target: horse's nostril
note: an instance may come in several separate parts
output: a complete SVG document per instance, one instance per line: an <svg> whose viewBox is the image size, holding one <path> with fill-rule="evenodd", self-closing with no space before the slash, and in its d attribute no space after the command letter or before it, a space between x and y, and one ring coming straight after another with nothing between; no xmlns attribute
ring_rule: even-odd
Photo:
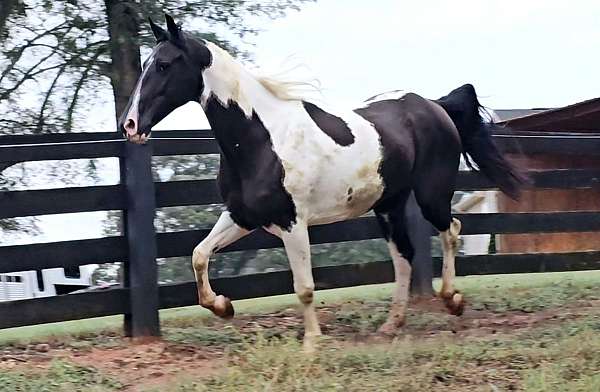
<svg viewBox="0 0 600 392"><path fill-rule="evenodd" d="M135 122L134 120L130 118L129 120L128 118L125 124L125 128L129 130L131 130L135 129Z"/></svg>
<svg viewBox="0 0 600 392"><path fill-rule="evenodd" d="M127 118L124 125L124 131L128 136L132 136L136 134L138 130L136 122L133 118Z"/></svg>

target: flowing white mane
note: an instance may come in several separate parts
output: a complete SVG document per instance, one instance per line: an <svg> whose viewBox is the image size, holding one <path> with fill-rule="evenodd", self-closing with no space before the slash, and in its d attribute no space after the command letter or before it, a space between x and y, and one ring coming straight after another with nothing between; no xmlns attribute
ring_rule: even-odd
<svg viewBox="0 0 600 392"><path fill-rule="evenodd" d="M321 93L320 87L315 83L305 81L293 80L288 80L274 76L261 76L255 75L256 80L267 90L276 97L282 100L301 100L306 99L311 92Z"/></svg>
<svg viewBox="0 0 600 392"><path fill-rule="evenodd" d="M243 106L248 99L248 81L255 81L270 94L278 99L286 101L295 101L307 99L310 94L321 92L317 82L311 82L296 80L285 77L285 72L276 75L265 75L261 72L250 71L240 63L228 52L212 42L207 42L207 46L213 55L213 64L207 70L212 77L212 83L208 82L208 88L206 93L211 92L216 94L222 101L227 102L227 98L232 99Z"/></svg>

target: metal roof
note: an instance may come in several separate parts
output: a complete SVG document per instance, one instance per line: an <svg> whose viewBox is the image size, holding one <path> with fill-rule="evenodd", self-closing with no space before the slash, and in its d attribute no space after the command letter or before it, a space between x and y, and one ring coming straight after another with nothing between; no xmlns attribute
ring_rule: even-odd
<svg viewBox="0 0 600 392"><path fill-rule="evenodd" d="M595 98L563 107L545 110L528 114L518 117L501 119L500 123L504 124L517 131L562 131L595 132L600 131L600 98ZM499 111L494 111L500 116Z"/></svg>

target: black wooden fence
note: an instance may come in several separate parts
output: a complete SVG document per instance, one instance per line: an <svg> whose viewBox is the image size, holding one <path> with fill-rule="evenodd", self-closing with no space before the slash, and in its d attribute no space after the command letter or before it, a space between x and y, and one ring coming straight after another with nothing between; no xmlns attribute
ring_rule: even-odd
<svg viewBox="0 0 600 392"><path fill-rule="evenodd" d="M11 246L0 246L0 273L58 267L71 267L94 263L125 262L124 287L102 291L0 303L0 328L121 314L125 314L125 332L131 336L159 335L158 309L197 304L195 282L158 285L156 259L190 255L194 246L208 234L208 229L155 234L152 222L155 208L220 203L220 198L214 180L179 181L153 184L151 174L151 156L219 153L218 147L209 131L169 131L153 133L153 141L144 147L127 143L116 133L61 134L34 136L0 136L0 168L18 162L31 161L118 157L121 165L121 183L117 185L56 189L0 192L0 218L95 211L124 210L125 235L104 238ZM463 223L463 234L600 231L600 212L567 212L546 213L456 214ZM600 251L551 254L498 254L457 257L457 275L600 269ZM600 134L545 133L537 135L495 135L497 142L505 152L548 153L571 154L575 156L600 154ZM293 292L291 275L287 270L212 280L214 289L234 299L252 298ZM393 281L393 267L389 261L315 268L314 275L318 289L335 288ZM430 235L434 234L428 224L424 223L417 209L408 211L411 222L411 233L417 249L415 289L422 292L431 291L431 275L439 275L442 261L430 257ZM380 230L373 217L363 217L339 223L312 227L310 233L312 244L352 241L380 238ZM583 188L600 187L600 168L531 172L535 187L542 188ZM259 230L222 251L281 247L280 240ZM494 188L475 172L461 172L456 190L484 190Z"/></svg>

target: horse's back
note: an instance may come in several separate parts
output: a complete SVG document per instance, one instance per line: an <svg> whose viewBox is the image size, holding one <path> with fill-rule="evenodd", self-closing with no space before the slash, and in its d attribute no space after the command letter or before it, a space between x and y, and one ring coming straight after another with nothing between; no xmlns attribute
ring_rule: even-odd
<svg viewBox="0 0 600 392"><path fill-rule="evenodd" d="M371 102L365 107L354 111L373 124L380 136L383 153L383 158L380 170L385 184L385 191L378 205L392 202L398 194L414 188L424 182L435 182L440 175L451 176L456 172L462 147L459 134L451 119L439 105L414 93L409 93L399 98Z"/></svg>

